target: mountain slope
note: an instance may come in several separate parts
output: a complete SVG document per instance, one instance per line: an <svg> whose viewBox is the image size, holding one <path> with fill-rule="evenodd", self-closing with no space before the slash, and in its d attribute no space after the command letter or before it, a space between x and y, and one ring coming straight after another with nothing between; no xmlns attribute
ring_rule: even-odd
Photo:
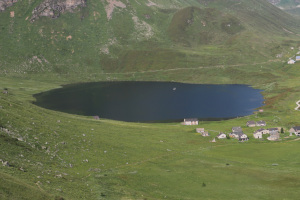
<svg viewBox="0 0 300 200"><path fill-rule="evenodd" d="M1 72L9 74L14 73L56 73L61 74L80 73L87 77L92 73L119 72L128 72L150 70L226 64L250 63L254 61L262 62L275 58L277 54L281 54L285 52L288 46L295 44L300 29L299 22L287 14L263 0L223 1L194 0L188 1L179 0L175 1L150 0L136 1L115 0L89 1L85 2L80 0L68 1L39 0L35 2L18 2L13 4L0 14L1 19L0 24L1 43L0 56ZM207 49L212 49L208 54ZM222 56L226 59L218 59Z"/></svg>
<svg viewBox="0 0 300 200"><path fill-rule="evenodd" d="M300 1L298 0L267 0L274 5L275 5L281 9L291 14L296 16L300 16Z"/></svg>

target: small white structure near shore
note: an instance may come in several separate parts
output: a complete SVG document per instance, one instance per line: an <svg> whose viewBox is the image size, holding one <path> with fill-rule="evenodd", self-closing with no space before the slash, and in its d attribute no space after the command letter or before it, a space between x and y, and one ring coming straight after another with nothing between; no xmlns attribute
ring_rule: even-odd
<svg viewBox="0 0 300 200"><path fill-rule="evenodd" d="M186 118L188 119L184 119L183 125L198 125L198 121L199 122L197 118Z"/></svg>
<svg viewBox="0 0 300 200"><path fill-rule="evenodd" d="M226 134L222 133L219 133L217 137L219 139L225 139L226 138Z"/></svg>
<svg viewBox="0 0 300 200"><path fill-rule="evenodd" d="M288 64L295 64L296 61L292 59L288 61Z"/></svg>

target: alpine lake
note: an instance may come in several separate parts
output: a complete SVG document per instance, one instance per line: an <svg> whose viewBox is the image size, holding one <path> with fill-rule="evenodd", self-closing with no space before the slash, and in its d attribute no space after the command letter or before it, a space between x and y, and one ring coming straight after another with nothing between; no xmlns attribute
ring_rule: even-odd
<svg viewBox="0 0 300 200"><path fill-rule="evenodd" d="M260 90L251 87L247 85L219 85L191 84L172 82L138 82L123 81L119 82L104 82L82 83L66 85L60 88L33 95L36 99L35 104L45 108L68 113L89 116L97 116L103 118L131 122L172 122L183 121L184 118L197 118L200 120L219 120L239 117L253 114L253 112L263 105L264 100Z"/></svg>

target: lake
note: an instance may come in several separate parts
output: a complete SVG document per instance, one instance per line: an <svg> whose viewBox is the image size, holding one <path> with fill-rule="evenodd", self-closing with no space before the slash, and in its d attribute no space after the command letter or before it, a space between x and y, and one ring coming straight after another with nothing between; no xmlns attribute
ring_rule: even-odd
<svg viewBox="0 0 300 200"><path fill-rule="evenodd" d="M65 85L61 88L33 95L36 99L35 104L42 107L58 111L75 114L90 116L97 116L104 118L132 122L162 122L181 121L185 118L198 118L201 120L217 120L244 116L252 114L257 108L263 106L263 97L260 90L252 88L247 85L217 85L195 84L188 84L172 82L103 82L85 83Z"/></svg>

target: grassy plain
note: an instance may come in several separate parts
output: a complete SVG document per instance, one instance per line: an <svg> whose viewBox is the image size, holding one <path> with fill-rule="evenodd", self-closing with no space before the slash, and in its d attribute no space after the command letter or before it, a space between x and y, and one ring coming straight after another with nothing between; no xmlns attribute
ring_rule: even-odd
<svg viewBox="0 0 300 200"><path fill-rule="evenodd" d="M103 77L97 77L98 80L106 80L108 76L126 80L176 80L180 78L182 82L207 83L247 83L264 90L265 101L264 112L229 120L200 122L199 126L209 130L212 136L206 139L195 133L195 126L183 126L177 123L158 124L128 123L103 119L95 120L91 117L72 115L44 109L32 104L33 99L32 94L58 87L62 84L73 82L73 78L40 75L29 78L25 76L13 77L3 76L0 80L0 87L8 89L9 95L1 94L0 102L1 108L0 124L10 132L1 131L0 145L1 160L9 162L9 166L1 167L0 195L4 199L170 199L296 199L299 195L299 155L297 151L300 141L295 136L289 137L287 131L291 126L299 125L300 112L294 110L300 93L298 77L300 73L300 64L288 65L281 62L271 62L252 66L225 66L214 69L200 68L195 69L136 73L134 79L131 74L107 74ZM273 142L265 140L255 140L252 135L255 128L246 128L245 123L249 120L265 120L269 127L283 127L287 133L281 135L281 141ZM229 133L232 126L242 126L250 138L248 142L240 143L233 139L219 140L215 143L208 142L221 131Z"/></svg>
<svg viewBox="0 0 300 200"><path fill-rule="evenodd" d="M0 27L0 90L8 89L8 95L0 93L0 175L0 199L171 199L297 199L299 195L299 175L300 157L298 153L300 142L296 136L289 137L287 131L291 126L300 125L300 111L294 111L296 101L300 100L300 64L287 65L286 61L298 51L299 41L299 23L288 15L260 0L226 1L181 1L156 0L162 7L146 7L137 1L126 1L132 3L125 10L119 9L115 12L111 21L102 16L105 11L103 4L93 0L88 2L88 6L78 12L64 14L57 20L42 18L34 24L30 23L25 19L31 16L31 12L39 2L20 1L1 14ZM91 117L74 115L43 109L32 104L33 94L59 87L63 84L78 82L105 81L109 80L152 81L173 81L193 83L228 84L248 84L256 88L262 89L265 100L264 112L230 120L218 121L201 121L198 127L203 127L211 133L211 137L205 138L195 133L195 126L183 126L178 123L155 124L137 123L127 123L105 119L95 120ZM265 140L255 140L252 135L255 129L244 126L248 120L266 120L268 127L283 127L286 131L276 143ZM240 143L233 139L219 140L215 143L208 142L221 131L229 133L232 126L242 126L250 138L248 142ZM145 32L136 29L132 20L133 14L151 26L155 36L150 39L140 38ZM207 25L208 30L204 32L203 20L213 20L219 26ZM229 31L226 23L234 24L234 30ZM192 17L194 24L189 26L185 23ZM10 11L15 11L15 18L10 17ZM215 9L205 9L204 4ZM218 16L209 16L216 12ZM109 49L109 54L102 53ZM71 35L73 39L65 39Z"/></svg>

